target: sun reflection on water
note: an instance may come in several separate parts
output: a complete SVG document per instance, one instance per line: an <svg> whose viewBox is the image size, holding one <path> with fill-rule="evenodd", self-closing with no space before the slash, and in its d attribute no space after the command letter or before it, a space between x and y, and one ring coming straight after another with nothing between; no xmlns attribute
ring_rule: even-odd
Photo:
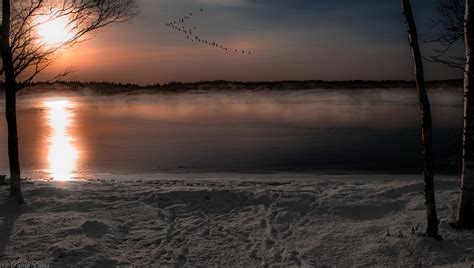
<svg viewBox="0 0 474 268"><path fill-rule="evenodd" d="M73 105L70 101L62 99L56 99L54 100L48 100L43 103L45 108L47 109L47 122L51 132L48 138L48 156L49 173L52 179L56 180L65 181L73 179L73 174L76 167L76 162L78 158L78 151L74 144L74 138L70 133L70 127L74 122L74 115L71 109Z"/></svg>

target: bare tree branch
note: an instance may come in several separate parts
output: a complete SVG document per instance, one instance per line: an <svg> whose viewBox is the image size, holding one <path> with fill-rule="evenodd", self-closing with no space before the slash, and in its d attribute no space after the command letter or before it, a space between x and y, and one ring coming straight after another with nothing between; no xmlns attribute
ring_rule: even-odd
<svg viewBox="0 0 474 268"><path fill-rule="evenodd" d="M437 9L438 15L439 15L437 20L432 21L432 29L436 31L435 37L426 42L439 44L442 48L432 50L436 54L424 59L430 62L435 62L445 64L451 67L464 70L465 57L454 57L449 55L455 45L462 42L464 38L464 17L465 5L464 0L439 0L439 5Z"/></svg>
<svg viewBox="0 0 474 268"><path fill-rule="evenodd" d="M464 68L465 62L457 61L452 61L440 58L436 58L432 56L430 58L424 57L422 58L425 60L429 62L437 63L441 63L453 68L459 69L463 71L464 71Z"/></svg>
<svg viewBox="0 0 474 268"><path fill-rule="evenodd" d="M66 0L62 1L56 0L18 0L12 2L11 33L10 41L13 59L13 68L16 81L17 79L18 91L27 86L53 62L58 52L69 48L85 40L88 33L113 23L124 22L131 19L136 13L136 0ZM67 21L67 29L71 34L67 39L55 44L45 44L37 31L45 24L59 19ZM63 77L65 73L59 75Z"/></svg>

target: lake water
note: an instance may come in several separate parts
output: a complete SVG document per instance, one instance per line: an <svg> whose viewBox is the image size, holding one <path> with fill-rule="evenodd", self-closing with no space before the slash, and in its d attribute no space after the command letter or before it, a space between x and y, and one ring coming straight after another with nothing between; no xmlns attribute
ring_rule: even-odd
<svg viewBox="0 0 474 268"><path fill-rule="evenodd" d="M249 173L287 172L345 173L355 172L404 173L421 173L420 117L415 89L339 90L183 93L179 94L145 94L102 96L79 94L30 94L19 96L18 112L21 160L23 173L28 176L65 180L78 177L87 178L99 174L122 174L193 172L226 172ZM436 167L441 172L458 172L461 151L462 122L462 91L437 89L431 91L435 131L434 139ZM7 175L6 135L5 120L0 120L0 171ZM4 102L0 102L0 110L4 119Z"/></svg>

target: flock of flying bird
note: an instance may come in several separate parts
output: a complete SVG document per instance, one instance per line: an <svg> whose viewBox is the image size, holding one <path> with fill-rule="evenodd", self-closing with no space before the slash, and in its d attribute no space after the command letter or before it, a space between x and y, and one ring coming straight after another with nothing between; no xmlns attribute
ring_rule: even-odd
<svg viewBox="0 0 474 268"><path fill-rule="evenodd" d="M203 39L197 35L197 26L187 26L187 22L193 17L194 13L190 13L185 16L177 20L169 22L164 25L171 28L184 34L189 41L199 43L228 52L234 51L234 53L249 54L253 53L249 50L232 49L216 42ZM204 13L204 9L200 9L200 13Z"/></svg>

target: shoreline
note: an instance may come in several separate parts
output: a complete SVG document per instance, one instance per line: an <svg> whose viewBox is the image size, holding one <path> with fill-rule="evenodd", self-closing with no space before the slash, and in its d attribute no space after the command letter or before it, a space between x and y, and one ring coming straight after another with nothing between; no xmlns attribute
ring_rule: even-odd
<svg viewBox="0 0 474 268"><path fill-rule="evenodd" d="M197 172L187 171L179 172L169 171L167 172L130 172L116 173L102 172L76 173L71 179L65 180L56 180L48 177L48 173L40 172L25 172L22 181L28 183L37 183L46 182L50 183L67 182L92 182L96 181L103 182L130 182L169 181L223 181L243 181L247 180L254 181L284 181L288 180L297 182L308 181L312 182L342 180L367 181L371 180L378 181L407 181L405 182L423 181L423 174L419 174L406 172L399 172L353 171L335 172L326 171L316 172L304 171L300 172L292 171L244 171L240 172L226 171L207 171ZM434 175L435 181L439 179L460 180L461 175L455 172L436 172ZM5 182L8 186L9 181L9 177L5 174Z"/></svg>
<svg viewBox="0 0 474 268"><path fill-rule="evenodd" d="M397 80L366 80L329 81L319 80L312 80L266 81L258 81L250 82L217 80L215 81L175 82L171 82L163 84L155 84L143 85L128 83L96 82L72 81L60 81L49 83L38 82L21 91L19 95L54 93L87 92L102 95L131 94L156 93L174 93L239 92L268 92L322 90L352 90L389 89L416 89L415 81ZM462 91L462 80L441 80L427 81L427 88L430 90L443 89L450 89ZM0 92L4 91L0 84Z"/></svg>

